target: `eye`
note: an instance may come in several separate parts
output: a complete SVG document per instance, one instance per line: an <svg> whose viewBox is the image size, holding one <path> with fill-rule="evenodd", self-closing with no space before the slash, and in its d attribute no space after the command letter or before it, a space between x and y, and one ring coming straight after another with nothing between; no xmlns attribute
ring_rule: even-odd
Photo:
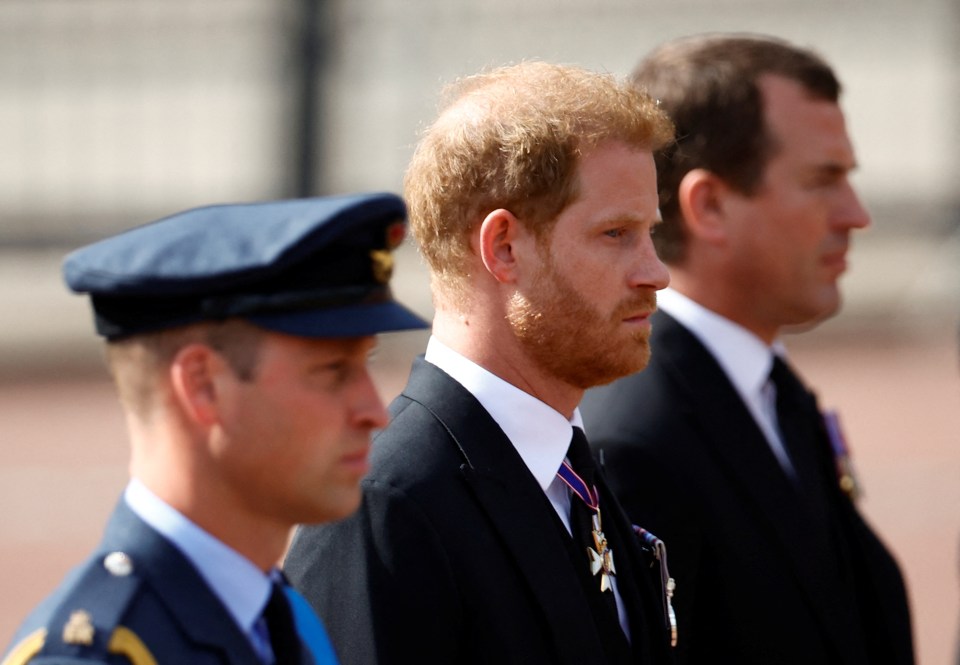
<svg viewBox="0 0 960 665"><path fill-rule="evenodd" d="M825 167L818 170L812 174L808 180L808 186L815 189L830 188L840 185L847 179L848 171L840 167Z"/></svg>
<svg viewBox="0 0 960 665"><path fill-rule="evenodd" d="M348 379L351 369L350 365L346 361L338 360L316 364L309 369L309 375L319 386L326 387L337 387L341 385Z"/></svg>
<svg viewBox="0 0 960 665"><path fill-rule="evenodd" d="M604 235L611 238L619 238L626 234L626 229L623 227L616 227L618 228L609 229L604 231Z"/></svg>

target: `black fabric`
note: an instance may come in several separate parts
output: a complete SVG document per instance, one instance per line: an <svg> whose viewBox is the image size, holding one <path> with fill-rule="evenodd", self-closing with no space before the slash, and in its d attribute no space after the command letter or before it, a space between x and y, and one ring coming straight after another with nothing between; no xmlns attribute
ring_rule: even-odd
<svg viewBox="0 0 960 665"><path fill-rule="evenodd" d="M806 389L793 371L781 357L775 354L770 378L776 388L776 406L778 425L782 440L792 463L798 488L809 508L817 515L827 514L827 488L824 483L830 479L830 475L825 476L819 467L817 449L822 443L820 439L821 427L821 417L813 397Z"/></svg>
<svg viewBox="0 0 960 665"><path fill-rule="evenodd" d="M356 514L335 523L299 528L284 564L286 575L319 612L343 665L449 664L468 665L609 665L609 661L579 576L589 576L589 569L572 564L573 541L547 497L503 431L466 389L435 366L418 358L402 395L391 404L391 424L374 438L369 472L363 483L363 503ZM633 665L666 665L672 662L660 591L660 577L634 539L628 521L598 471L597 487L604 510L604 528L625 538L623 546L615 542L618 578L630 625Z"/></svg>
<svg viewBox="0 0 960 665"><path fill-rule="evenodd" d="M845 609L847 640L865 654L868 650L869 621L864 616L865 603L872 606L862 593L865 589L857 589L852 570L854 544L841 527L839 514L832 504L838 498L836 473L828 440L815 396L808 390L797 375L781 357L775 354L770 377L776 387L776 407L780 433L794 467L803 506L809 515L811 524L817 525L832 555L822 561L822 576L833 586L836 604Z"/></svg>
<svg viewBox="0 0 960 665"><path fill-rule="evenodd" d="M601 591L601 578L599 573L595 575L590 571L590 559L588 548L596 551L596 544L592 536L593 526L592 520L593 512L576 494L571 493L570 522L574 545L574 565L581 574L581 580L606 651L611 662L630 662L629 645L621 628L614 590ZM580 427L574 427L572 439L566 456L573 470L593 489L596 481L596 470L584 432ZM614 565L616 565L616 549L609 533L605 533L609 546L614 553Z"/></svg>
<svg viewBox="0 0 960 665"><path fill-rule="evenodd" d="M673 598L679 624L678 661L683 665L724 662L746 665L807 665L811 663L853 665L912 665L914 661L908 601L897 563L838 485L829 440L817 415L815 397L801 385L796 394L802 412L814 414L787 428L810 431L809 465L825 493L828 523L816 518L816 512L781 466L756 421L715 358L696 336L663 311L652 316L651 361L643 371L587 393L580 407L593 449L602 453L599 477L607 482L633 521L654 533L666 543L676 590ZM836 582L838 565L848 580L841 588ZM838 556L833 531L839 532L842 561ZM802 456L799 472L806 475Z"/></svg>
<svg viewBox="0 0 960 665"><path fill-rule="evenodd" d="M295 625L292 612L281 585L275 582L272 586L272 592L263 613L266 622L275 661L275 665L293 665L301 662L301 644Z"/></svg>

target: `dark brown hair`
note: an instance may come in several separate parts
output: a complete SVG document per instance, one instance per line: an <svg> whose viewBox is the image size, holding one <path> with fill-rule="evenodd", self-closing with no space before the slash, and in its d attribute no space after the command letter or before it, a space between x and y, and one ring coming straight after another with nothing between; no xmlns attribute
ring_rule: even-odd
<svg viewBox="0 0 960 665"><path fill-rule="evenodd" d="M762 97L757 81L764 75L780 76L799 83L813 98L836 102L842 89L831 68L816 54L775 38L747 35L702 35L669 42L645 57L633 72L632 81L653 96L670 116L676 126L676 140L656 154L660 207L664 222L658 229L655 240L660 259L673 264L684 257L685 235L677 198L680 183L686 173L695 168L708 169L744 195L753 194L762 181L765 166L778 147L764 126Z"/></svg>

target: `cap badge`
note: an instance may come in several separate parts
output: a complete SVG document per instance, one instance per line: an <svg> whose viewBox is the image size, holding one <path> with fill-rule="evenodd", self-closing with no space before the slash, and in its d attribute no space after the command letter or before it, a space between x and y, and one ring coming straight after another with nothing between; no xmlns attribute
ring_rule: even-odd
<svg viewBox="0 0 960 665"><path fill-rule="evenodd" d="M67 644L83 645L87 646L92 645L95 631L90 614L83 610L77 610L72 612L63 630L63 642Z"/></svg>
<svg viewBox="0 0 960 665"><path fill-rule="evenodd" d="M373 277L379 282L383 284L388 283L392 274L394 263L393 256L389 250L373 250L369 253L372 260L372 265Z"/></svg>

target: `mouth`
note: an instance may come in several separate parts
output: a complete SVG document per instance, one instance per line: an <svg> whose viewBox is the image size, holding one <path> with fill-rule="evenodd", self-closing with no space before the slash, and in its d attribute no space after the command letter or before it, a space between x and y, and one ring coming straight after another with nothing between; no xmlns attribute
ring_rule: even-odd
<svg viewBox="0 0 960 665"><path fill-rule="evenodd" d="M821 259L821 265L827 269L839 275L845 272L848 267L846 256L846 250L837 251L825 254Z"/></svg>
<svg viewBox="0 0 960 665"><path fill-rule="evenodd" d="M349 452L340 458L341 465L346 469L357 474L362 475L366 474L369 469L369 446L364 446L363 448Z"/></svg>
<svg viewBox="0 0 960 665"><path fill-rule="evenodd" d="M622 322L633 325L649 325L649 319L655 310L646 310L644 311L630 314L622 318Z"/></svg>

